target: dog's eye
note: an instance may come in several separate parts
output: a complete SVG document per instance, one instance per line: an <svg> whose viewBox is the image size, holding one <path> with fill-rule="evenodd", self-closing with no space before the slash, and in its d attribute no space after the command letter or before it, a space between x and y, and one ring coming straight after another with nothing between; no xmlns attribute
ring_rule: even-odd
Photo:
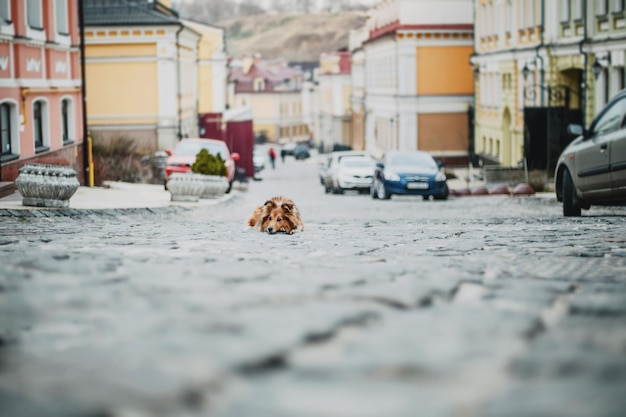
<svg viewBox="0 0 626 417"><path fill-rule="evenodd" d="M267 218L270 222L272 219L272 217L270 216Z"/></svg>
<svg viewBox="0 0 626 417"><path fill-rule="evenodd" d="M281 219L280 217L276 219L277 222L281 222L282 221L282 217Z"/></svg>

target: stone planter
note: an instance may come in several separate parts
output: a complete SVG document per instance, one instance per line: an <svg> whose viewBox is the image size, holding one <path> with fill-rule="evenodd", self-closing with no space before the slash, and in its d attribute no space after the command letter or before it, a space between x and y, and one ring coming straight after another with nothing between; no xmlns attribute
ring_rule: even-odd
<svg viewBox="0 0 626 417"><path fill-rule="evenodd" d="M197 202L204 191L205 186L200 174L188 173L173 173L167 182L167 188L171 194L171 201L178 201Z"/></svg>
<svg viewBox="0 0 626 417"><path fill-rule="evenodd" d="M69 207L69 200L80 186L76 171L69 166L30 163L22 166L19 170L20 173L15 181L16 187L19 192L23 197L22 204L26 206L64 208Z"/></svg>
<svg viewBox="0 0 626 417"><path fill-rule="evenodd" d="M196 174L202 176L201 180L204 184L204 189L200 197L201 198L218 198L224 195L229 186L227 179L223 176L210 175Z"/></svg>

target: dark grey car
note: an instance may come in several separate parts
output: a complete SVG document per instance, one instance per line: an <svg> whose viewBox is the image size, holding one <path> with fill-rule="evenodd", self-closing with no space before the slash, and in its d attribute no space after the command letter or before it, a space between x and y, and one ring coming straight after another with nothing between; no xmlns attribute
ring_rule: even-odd
<svg viewBox="0 0 626 417"><path fill-rule="evenodd" d="M579 136L565 148L558 160L555 172L555 187L557 200L563 202L563 215L568 216L581 216L581 209L589 209L592 204L611 205L626 205L626 90L622 90L602 110L591 124L588 130L579 125L570 125L567 130L572 134Z"/></svg>

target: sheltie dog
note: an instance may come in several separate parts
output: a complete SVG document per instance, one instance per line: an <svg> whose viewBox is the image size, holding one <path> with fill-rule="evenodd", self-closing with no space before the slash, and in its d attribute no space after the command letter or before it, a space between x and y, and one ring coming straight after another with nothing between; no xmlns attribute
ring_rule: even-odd
<svg viewBox="0 0 626 417"><path fill-rule="evenodd" d="M258 228L259 231L273 234L281 232L289 234L293 234L299 227L304 231L304 225L298 209L294 202L290 199L285 198L281 196L276 196L267 201L263 205L256 208L248 220L248 225L253 228Z"/></svg>

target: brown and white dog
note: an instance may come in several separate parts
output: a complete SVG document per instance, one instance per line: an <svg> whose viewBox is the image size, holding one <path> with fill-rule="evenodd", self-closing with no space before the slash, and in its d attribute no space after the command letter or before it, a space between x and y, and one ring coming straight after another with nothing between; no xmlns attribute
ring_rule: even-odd
<svg viewBox="0 0 626 417"><path fill-rule="evenodd" d="M267 201L263 205L256 208L248 220L248 225L254 228L258 228L259 231L271 234L282 232L289 234L293 234L299 227L304 231L304 225L298 209L294 202L290 199L285 198L281 196L276 196Z"/></svg>

